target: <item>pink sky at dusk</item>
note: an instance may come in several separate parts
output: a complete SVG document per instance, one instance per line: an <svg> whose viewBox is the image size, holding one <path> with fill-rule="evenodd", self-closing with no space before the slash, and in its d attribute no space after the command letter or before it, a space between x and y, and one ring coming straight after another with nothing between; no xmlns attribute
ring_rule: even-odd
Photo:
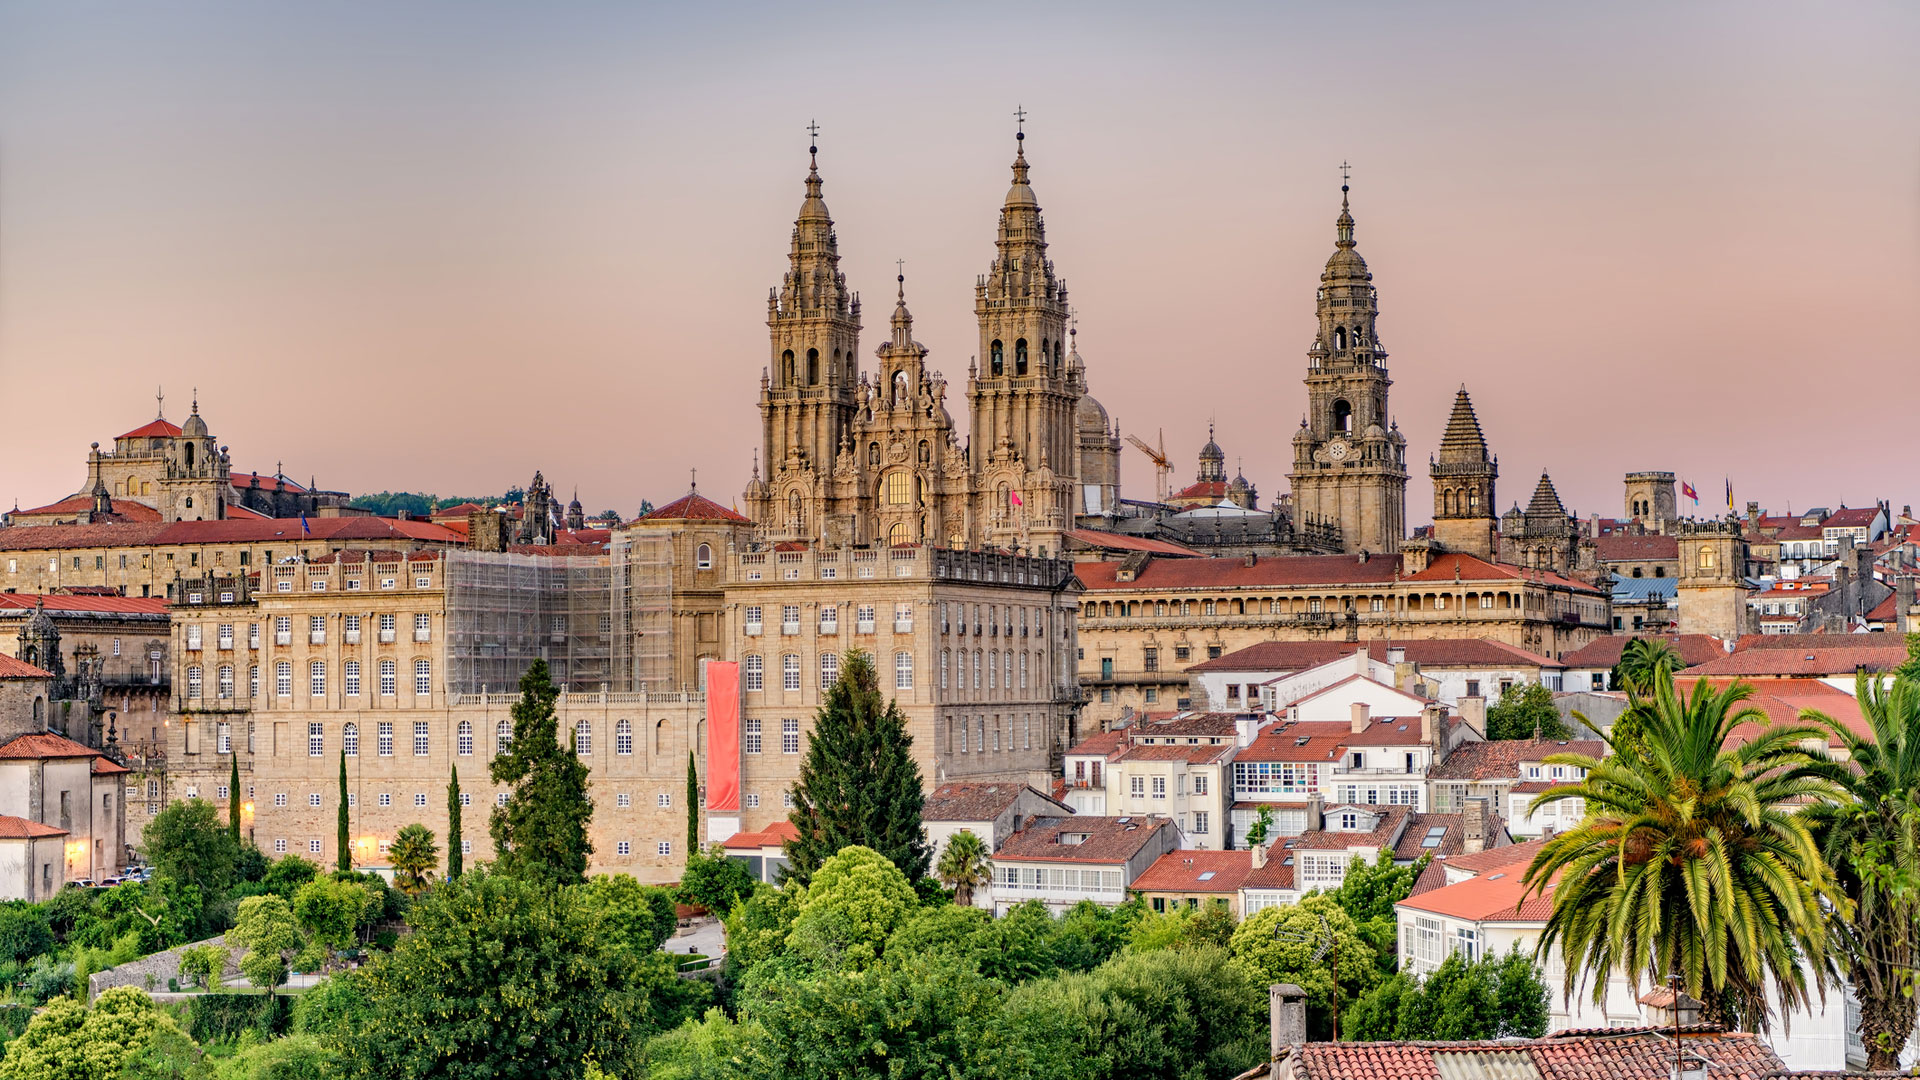
<svg viewBox="0 0 1920 1080"><path fill-rule="evenodd" d="M1920 8L1908 3L1117 5L142 4L0 4L0 506L38 506L80 486L87 446L146 422L163 383L169 418L183 418L191 391L239 470L285 471L339 490L496 494L539 470L594 511L674 498L697 466L703 492L729 502L744 485L759 433L756 395L767 352L764 297L783 269L813 118L848 280L866 296L865 365L884 336L896 258L904 259L916 336L959 391L977 339L971 302L1008 182L1015 106L1029 110L1027 147L1057 269L1069 284L1093 392L1128 433L1164 434L1184 480L1213 417L1221 444L1267 500L1285 491L1319 270L1332 249L1341 160L1350 161L1358 241L1378 285L1394 412L1409 441L1409 520L1430 520L1426 462L1463 381L1502 466L1500 505L1526 500L1544 466L1579 513L1619 514L1623 471L1668 468L1699 487L1703 513L1720 508L1723 480L1773 510L1920 497ZM1126 495L1151 497L1152 467L1126 449Z"/></svg>

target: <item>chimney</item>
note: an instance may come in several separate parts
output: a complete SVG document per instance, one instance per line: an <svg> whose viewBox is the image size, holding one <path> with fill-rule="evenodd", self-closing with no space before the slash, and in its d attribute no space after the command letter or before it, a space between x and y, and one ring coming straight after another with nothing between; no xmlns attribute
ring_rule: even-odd
<svg viewBox="0 0 1920 1080"><path fill-rule="evenodd" d="M1270 1062L1277 1062L1283 1052L1306 1041L1306 1024L1305 991L1296 984L1270 984ZM1269 1065L1270 1072L1277 1069L1277 1065Z"/></svg>
<svg viewBox="0 0 1920 1080"><path fill-rule="evenodd" d="M496 511L485 509L477 509L468 514L469 531L468 550L479 552L500 553L505 551L507 546L504 516Z"/></svg>
<svg viewBox="0 0 1920 1080"><path fill-rule="evenodd" d="M1485 850L1489 800L1484 795L1465 799L1463 803L1462 818L1464 835L1463 854L1477 853Z"/></svg>
<svg viewBox="0 0 1920 1080"><path fill-rule="evenodd" d="M1267 862L1267 854L1272 844L1261 844L1251 847L1251 865L1253 869L1263 868Z"/></svg>
<svg viewBox="0 0 1920 1080"><path fill-rule="evenodd" d="M1249 713L1236 716L1235 721L1237 745L1242 748L1249 747L1257 736L1260 720L1258 713Z"/></svg>
<svg viewBox="0 0 1920 1080"><path fill-rule="evenodd" d="M1371 723L1370 706L1364 702L1355 702L1350 705L1351 721L1351 731L1355 734L1365 733Z"/></svg>
<svg viewBox="0 0 1920 1080"><path fill-rule="evenodd" d="M1305 831L1309 833L1324 831L1324 797L1318 793L1314 793L1309 798L1306 809L1306 826Z"/></svg>
<svg viewBox="0 0 1920 1080"><path fill-rule="evenodd" d="M1423 707L1421 715L1421 742L1435 751L1435 760L1438 761L1442 750L1441 741L1441 734L1443 730L1444 707L1436 702L1430 702Z"/></svg>
<svg viewBox="0 0 1920 1080"><path fill-rule="evenodd" d="M1370 656L1367 647L1362 646L1353 653L1354 673L1364 677L1370 674Z"/></svg>
<svg viewBox="0 0 1920 1080"><path fill-rule="evenodd" d="M1250 553L1245 556L1244 565L1249 568L1254 567L1257 563L1258 557L1257 553Z"/></svg>
<svg viewBox="0 0 1920 1080"><path fill-rule="evenodd" d="M1463 696L1458 700L1457 711L1461 718L1479 734L1484 737L1486 729L1487 702L1485 696Z"/></svg>
<svg viewBox="0 0 1920 1080"><path fill-rule="evenodd" d="M1898 631L1904 634L1914 632L1913 610L1916 600L1916 582L1913 576L1896 577L1896 619Z"/></svg>
<svg viewBox="0 0 1920 1080"><path fill-rule="evenodd" d="M1408 693L1415 693L1414 686L1419 682L1420 671L1418 663L1405 660L1404 650L1391 650L1390 657L1399 654L1397 659L1392 660L1394 671L1393 683L1396 688Z"/></svg>

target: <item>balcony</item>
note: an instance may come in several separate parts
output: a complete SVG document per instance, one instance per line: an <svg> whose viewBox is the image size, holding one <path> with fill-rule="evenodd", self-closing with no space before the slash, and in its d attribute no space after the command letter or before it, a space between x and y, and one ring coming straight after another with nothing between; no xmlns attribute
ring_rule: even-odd
<svg viewBox="0 0 1920 1080"><path fill-rule="evenodd" d="M361 631L357 629L343 630L343 639L346 644L356 645L361 643Z"/></svg>
<svg viewBox="0 0 1920 1080"><path fill-rule="evenodd" d="M895 633L911 633L913 628L913 621L910 619L895 619L893 626Z"/></svg>
<svg viewBox="0 0 1920 1080"><path fill-rule="evenodd" d="M309 632L309 640L310 644L317 645L325 644L326 640L326 632L323 630L317 630Z"/></svg>
<svg viewBox="0 0 1920 1080"><path fill-rule="evenodd" d="M875 622L871 619L861 619L856 622L856 632L860 634L873 634L875 631Z"/></svg>
<svg viewBox="0 0 1920 1080"><path fill-rule="evenodd" d="M761 636L763 632L763 623L757 622L748 622L744 624L744 634L747 636Z"/></svg>
<svg viewBox="0 0 1920 1080"><path fill-rule="evenodd" d="M422 628L416 628L413 633L413 640L416 642L427 642L431 640L431 633L430 629Z"/></svg>
<svg viewBox="0 0 1920 1080"><path fill-rule="evenodd" d="M391 628L384 628L378 631L378 641L381 643L393 643L396 639L396 631Z"/></svg>
<svg viewBox="0 0 1920 1080"><path fill-rule="evenodd" d="M275 641L277 645L286 646L291 644L292 634L290 630L285 631L277 631L275 635Z"/></svg>

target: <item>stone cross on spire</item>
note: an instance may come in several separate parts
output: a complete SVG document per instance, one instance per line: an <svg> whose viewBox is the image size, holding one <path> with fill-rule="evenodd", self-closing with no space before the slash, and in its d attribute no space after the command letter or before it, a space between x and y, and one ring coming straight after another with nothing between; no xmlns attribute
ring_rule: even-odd
<svg viewBox="0 0 1920 1080"><path fill-rule="evenodd" d="M163 387L156 386L156 396L157 406L156 417L164 419L164 396Z"/></svg>

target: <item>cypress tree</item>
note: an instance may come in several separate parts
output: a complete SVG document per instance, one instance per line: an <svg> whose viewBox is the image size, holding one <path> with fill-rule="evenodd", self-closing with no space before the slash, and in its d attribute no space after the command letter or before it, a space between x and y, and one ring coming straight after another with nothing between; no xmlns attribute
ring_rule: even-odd
<svg viewBox="0 0 1920 1080"><path fill-rule="evenodd" d="M492 809L489 828L495 848L495 867L500 871L547 887L582 883L592 848L585 834L594 810L587 792L588 771L571 744L563 748L558 741L556 706L558 694L544 660L535 660L521 678L521 700L513 706L513 740L510 752L497 756L489 766L492 781L513 786L506 806Z"/></svg>
<svg viewBox="0 0 1920 1080"><path fill-rule="evenodd" d="M228 807L229 829L232 839L238 844L241 838L241 792L236 754L231 754L230 759L230 775Z"/></svg>
<svg viewBox="0 0 1920 1080"><path fill-rule="evenodd" d="M699 794L698 777L694 752L689 750L686 789L687 819L687 857L689 861L700 850L698 827L699 805Z"/></svg>
<svg viewBox="0 0 1920 1080"><path fill-rule="evenodd" d="M459 877L463 871L462 834L462 820L459 784L456 765L451 770L447 806L449 821L447 832L448 849L446 879L451 881Z"/></svg>
<svg viewBox="0 0 1920 1080"><path fill-rule="evenodd" d="M339 765L337 817L337 853L336 869L341 872L351 872L353 868L349 830L347 779L347 768L343 749L340 754Z"/></svg>
<svg viewBox="0 0 1920 1080"><path fill-rule="evenodd" d="M843 657L840 675L817 713L794 791L794 806L789 817L800 835L785 847L789 862L782 875L805 883L825 860L846 846L864 845L887 857L914 883L926 876L930 858L921 818L924 799L921 774L911 752L912 740L897 703L883 699L871 656L854 649Z"/></svg>

